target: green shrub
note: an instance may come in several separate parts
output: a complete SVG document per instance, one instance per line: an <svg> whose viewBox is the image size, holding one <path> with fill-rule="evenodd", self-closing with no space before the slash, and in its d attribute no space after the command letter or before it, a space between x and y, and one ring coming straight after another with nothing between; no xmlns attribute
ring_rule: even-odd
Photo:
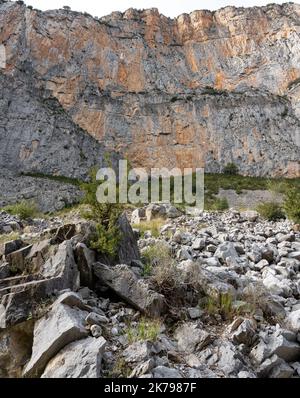
<svg viewBox="0 0 300 398"><path fill-rule="evenodd" d="M233 304L233 298L231 294L221 294L217 297L208 297L204 299L204 308L210 315L214 315L219 314L222 318L227 320L232 318L234 313Z"/></svg>
<svg viewBox="0 0 300 398"><path fill-rule="evenodd" d="M283 218L285 218L281 205L275 202L266 202L259 204L256 209L259 214L266 219L270 221L274 221L279 220Z"/></svg>
<svg viewBox="0 0 300 398"><path fill-rule="evenodd" d="M231 175L237 175L239 170L238 169L237 165L236 165L233 163L229 163L224 167L223 172L224 174Z"/></svg>
<svg viewBox="0 0 300 398"><path fill-rule="evenodd" d="M39 213L38 208L35 202L33 201L28 201L24 200L20 202L13 205L9 205L3 208L5 211L13 215L18 215L20 218L25 220L31 218L37 217Z"/></svg>
<svg viewBox="0 0 300 398"><path fill-rule="evenodd" d="M275 194L282 194L286 192L289 188L289 184L288 181L277 179L279 180L269 180L267 183L267 189Z"/></svg>
<svg viewBox="0 0 300 398"><path fill-rule="evenodd" d="M135 326L130 326L125 330L126 336L127 334L128 341L130 344L135 342L142 341L149 341L153 342L156 341L160 332L161 326L161 322L158 320L148 320L144 318Z"/></svg>
<svg viewBox="0 0 300 398"><path fill-rule="evenodd" d="M285 211L288 218L296 223L300 223L300 190L295 189L291 189L286 193L284 202L283 207Z"/></svg>
<svg viewBox="0 0 300 398"><path fill-rule="evenodd" d="M88 219L95 221L96 225L96 230L89 243L90 247L96 250L100 253L115 257L117 250L117 248L121 238L121 233L118 224L118 220L122 212L122 208L120 204L108 203L99 203L97 199L96 193L100 182L96 180L96 171L94 168L90 174L90 182L80 184L80 186L84 194L83 203L87 205L89 210L82 212L82 216Z"/></svg>

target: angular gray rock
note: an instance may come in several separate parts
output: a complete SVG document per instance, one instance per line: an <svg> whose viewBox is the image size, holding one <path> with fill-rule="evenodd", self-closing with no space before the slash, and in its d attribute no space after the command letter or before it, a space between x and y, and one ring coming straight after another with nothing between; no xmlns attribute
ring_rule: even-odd
<svg viewBox="0 0 300 398"><path fill-rule="evenodd" d="M155 368L154 368L152 372L154 378L169 378L171 379L182 378L181 374L180 373L177 369L169 368L165 366L159 366Z"/></svg>
<svg viewBox="0 0 300 398"><path fill-rule="evenodd" d="M245 344L246 346L250 346L254 344L256 337L256 332L254 322L252 322L248 319L245 319L240 325L237 329L232 335L232 339L235 344Z"/></svg>
<svg viewBox="0 0 300 398"><path fill-rule="evenodd" d="M93 281L92 264L95 263L96 259L96 255L94 251L90 250L84 243L78 243L76 246L74 253L75 258L80 276L80 285L82 286L86 286L90 288L94 287L93 286Z"/></svg>
<svg viewBox="0 0 300 398"><path fill-rule="evenodd" d="M233 260L238 260L239 256L237 252L233 243L231 242L226 242L218 246L218 247L214 255L217 258L223 263L226 263L228 258L232 259Z"/></svg>
<svg viewBox="0 0 300 398"><path fill-rule="evenodd" d="M100 282L111 289L124 300L142 312L150 316L159 317L164 312L165 306L164 296L155 292L151 289L146 281L138 278L134 272L126 265L119 265L111 267L96 262L93 267L96 276Z"/></svg>
<svg viewBox="0 0 300 398"><path fill-rule="evenodd" d="M2 255L6 256L13 252L14 252L20 249L25 245L23 241L19 239L15 239L17 240L9 241L1 245L0 246L0 257L2 257Z"/></svg>
<svg viewBox="0 0 300 398"><path fill-rule="evenodd" d="M41 268L38 273L39 279L37 280L33 278L19 284L0 288L0 329L25 321L31 315L42 300L47 299L55 292L67 289L77 290L79 286L79 276L73 253L72 246L70 241L64 241L58 248L54 256L51 256L46 262L42 264Z"/></svg>
<svg viewBox="0 0 300 398"><path fill-rule="evenodd" d="M278 364L280 365L274 367L269 376L271 378L277 378L275 379L282 378L291 378L294 372L294 369L289 366L289 365L285 363Z"/></svg>
<svg viewBox="0 0 300 398"><path fill-rule="evenodd" d="M136 366L130 375L130 378L134 378L139 377L148 373L154 368L155 364L155 360L152 358L151 358L146 361Z"/></svg>
<svg viewBox="0 0 300 398"><path fill-rule="evenodd" d="M117 252L118 264L124 264L131 265L132 262L136 261L140 261L140 254L139 249L137 244L137 240L135 235L125 213L123 213L120 217L118 221L119 229L120 227L121 237L120 241L118 245Z"/></svg>
<svg viewBox="0 0 300 398"><path fill-rule="evenodd" d="M92 325L98 325L100 326L104 324L107 324L109 321L107 317L99 315L99 314L92 312L90 313L89 313L85 320L87 324Z"/></svg>
<svg viewBox="0 0 300 398"><path fill-rule="evenodd" d="M286 323L289 328L296 333L299 333L300 331L300 308L299 310L291 312L286 319Z"/></svg>
<svg viewBox="0 0 300 398"><path fill-rule="evenodd" d="M41 377L42 378L97 378L101 377L101 364L106 344L106 340L102 337L96 339L91 337L70 343L57 353L48 363Z"/></svg>
<svg viewBox="0 0 300 398"><path fill-rule="evenodd" d="M280 335L276 336L277 335L273 335L272 337L271 335L270 341L268 347L270 349L271 355L275 353L279 357L288 362L291 362L296 361L300 359L300 344L299 344L295 342L288 341L284 336Z"/></svg>
<svg viewBox="0 0 300 398"><path fill-rule="evenodd" d="M178 349L186 353L193 353L197 351L201 351L202 349L213 341L212 337L209 333L202 329L198 328L197 324L190 323L186 323L181 326L175 331L174 336L178 343Z"/></svg>
<svg viewBox="0 0 300 398"><path fill-rule="evenodd" d="M30 357L32 346L33 330L34 324L32 320L29 320L2 331L0 331L0 379L7 378L20 378L22 374L22 369Z"/></svg>
<svg viewBox="0 0 300 398"><path fill-rule="evenodd" d="M261 377L268 377L274 368L276 369L277 368L284 364L284 361L275 354L273 354L273 355L265 360L259 367L257 371L258 376Z"/></svg>
<svg viewBox="0 0 300 398"><path fill-rule="evenodd" d="M54 304L52 310L35 323L33 345L31 358L29 362L25 367L23 373L25 377L36 377L41 375L50 359L54 357L63 347L72 342L87 336L88 332L84 326L84 320L86 317L87 313L75 308L71 308L66 305L58 303L60 304Z"/></svg>
<svg viewBox="0 0 300 398"><path fill-rule="evenodd" d="M225 376L233 376L238 374L241 369L243 365L238 354L235 349L235 347L228 343L224 342L224 344L219 347L218 356L219 354L218 368L219 368L224 372Z"/></svg>
<svg viewBox="0 0 300 398"><path fill-rule="evenodd" d="M144 361L148 360L151 355L152 346L150 342L144 341L146 342L136 342L130 345L124 350L122 355L125 361L125 362L130 363L145 362Z"/></svg>

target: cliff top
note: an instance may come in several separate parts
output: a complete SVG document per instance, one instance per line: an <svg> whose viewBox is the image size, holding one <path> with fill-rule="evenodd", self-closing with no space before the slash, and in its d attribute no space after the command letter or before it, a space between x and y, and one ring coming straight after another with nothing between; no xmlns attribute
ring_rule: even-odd
<svg viewBox="0 0 300 398"><path fill-rule="evenodd" d="M82 12L70 9L72 8L67 6L60 9L51 9L44 11L37 9L33 9L33 6L28 6L22 1L0 0L0 4L9 3L15 3L28 9L32 9L37 12L50 13L64 13L76 16L81 15L92 18L96 20L102 20L106 21L111 20L140 20L148 16L156 16L173 21L179 21L182 19L189 18L193 19L200 15L205 15L212 18L228 13L232 17L233 17L243 14L251 14L254 12L261 14L275 11L279 14L285 13L289 13L293 10L300 14L300 5L292 2L287 2L282 4L272 3L262 6L244 7L226 6L216 10L201 9L193 11L189 13L183 13L174 18L168 17L161 13L157 8L141 9L130 8L123 12L115 11L107 15L101 16L100 17L94 16L86 12Z"/></svg>

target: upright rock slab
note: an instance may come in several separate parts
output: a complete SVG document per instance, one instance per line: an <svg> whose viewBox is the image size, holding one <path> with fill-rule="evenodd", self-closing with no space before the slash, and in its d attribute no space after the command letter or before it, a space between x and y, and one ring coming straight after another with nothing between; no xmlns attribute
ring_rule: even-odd
<svg viewBox="0 0 300 398"><path fill-rule="evenodd" d="M53 358L50 361L47 365L45 370L41 377L44 378L99 378L101 375L101 364L106 342L103 337L97 338L88 337L71 343L64 348Z"/></svg>
<svg viewBox="0 0 300 398"><path fill-rule="evenodd" d="M34 329L34 336L32 354L30 361L26 366L23 373L24 377L37 377L41 375L46 365L52 357L58 353L63 347L72 342L87 336L88 332L84 326L84 320L87 314L88 313L75 308L71 308L63 304L54 304L53 309L42 318L36 322Z"/></svg>

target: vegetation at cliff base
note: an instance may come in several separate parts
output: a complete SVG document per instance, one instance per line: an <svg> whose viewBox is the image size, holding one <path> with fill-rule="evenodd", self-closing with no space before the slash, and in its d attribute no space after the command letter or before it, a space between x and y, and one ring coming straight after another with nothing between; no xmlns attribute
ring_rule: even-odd
<svg viewBox="0 0 300 398"><path fill-rule="evenodd" d="M275 221L286 218L284 213L282 207L279 203L273 202L265 202L260 204L259 204L256 209L259 214L266 219L270 221Z"/></svg>
<svg viewBox="0 0 300 398"><path fill-rule="evenodd" d="M295 188L294 188L292 189L291 189L286 193L284 202L283 207L289 219L295 222L296 223L300 223L300 191Z"/></svg>
<svg viewBox="0 0 300 398"><path fill-rule="evenodd" d="M19 216L20 218L25 220L30 218L34 218L38 216L40 213L37 204L33 201L27 200L23 200L15 204L9 205L4 207L3 210L10 214Z"/></svg>

